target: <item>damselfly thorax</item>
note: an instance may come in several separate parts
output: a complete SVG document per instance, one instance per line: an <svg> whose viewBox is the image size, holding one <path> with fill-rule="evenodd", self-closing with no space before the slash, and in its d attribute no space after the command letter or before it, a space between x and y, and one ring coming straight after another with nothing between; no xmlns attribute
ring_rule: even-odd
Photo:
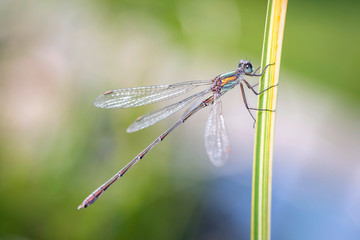
<svg viewBox="0 0 360 240"><path fill-rule="evenodd" d="M212 93L222 94L236 86L239 82L240 73L237 71L232 71L227 73L226 73L218 76L213 79L213 85L211 89L214 92Z"/></svg>

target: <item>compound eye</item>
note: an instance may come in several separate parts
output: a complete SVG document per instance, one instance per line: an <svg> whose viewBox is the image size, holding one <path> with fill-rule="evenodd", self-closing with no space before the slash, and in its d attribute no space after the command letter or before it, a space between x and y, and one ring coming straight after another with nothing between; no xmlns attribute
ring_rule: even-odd
<svg viewBox="0 0 360 240"><path fill-rule="evenodd" d="M243 65L244 72L247 74L249 74L253 71L253 67L251 63L249 62L245 63Z"/></svg>

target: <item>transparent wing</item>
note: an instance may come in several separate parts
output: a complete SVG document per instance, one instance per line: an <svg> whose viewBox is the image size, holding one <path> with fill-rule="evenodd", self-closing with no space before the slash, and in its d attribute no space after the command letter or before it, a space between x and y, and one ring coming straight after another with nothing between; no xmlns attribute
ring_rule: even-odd
<svg viewBox="0 0 360 240"><path fill-rule="evenodd" d="M205 93L209 91L210 90L205 90L205 91L195 94L189 97L171 105L167 106L163 108L142 116L140 117L128 127L127 132L134 132L142 129L152 125L161 120L177 112L182 109L193 101L197 98L202 99Z"/></svg>
<svg viewBox="0 0 360 240"><path fill-rule="evenodd" d="M204 91L200 93L199 97L189 106L183 114L182 117L183 119L186 116L191 112L202 102L204 97L207 93L211 92L211 87L210 87Z"/></svg>
<svg viewBox="0 0 360 240"><path fill-rule="evenodd" d="M221 101L218 96L215 95L215 97L209 117L206 124L205 135L205 145L208 156L211 161L214 165L218 167L223 166L226 162L230 152L230 144L222 113L222 106Z"/></svg>
<svg viewBox="0 0 360 240"><path fill-rule="evenodd" d="M104 93L97 97L94 103L95 107L106 108L127 108L140 106L157 102L172 98L178 96L187 92L193 89L198 86L207 85L212 83L211 79L207 81L191 81L169 85L159 85L144 87L128 88L124 89L112 90Z"/></svg>

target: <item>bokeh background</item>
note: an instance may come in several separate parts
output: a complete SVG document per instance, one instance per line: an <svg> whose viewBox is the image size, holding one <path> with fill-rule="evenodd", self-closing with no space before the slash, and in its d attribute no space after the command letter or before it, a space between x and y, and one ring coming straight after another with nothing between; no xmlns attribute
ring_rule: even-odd
<svg viewBox="0 0 360 240"><path fill-rule="evenodd" d="M254 133L252 121L243 105L239 88L235 89L223 97L224 115L232 145L232 152L228 164L221 168L214 168L206 157L203 138L208 109L198 113L160 144L108 191L102 197L94 206L80 211L76 209L86 196L121 168L175 121L180 114L136 133L126 134L126 128L137 117L164 105L164 103L133 109L107 110L95 108L93 102L97 95L109 89L171 83L199 79L210 79L217 75L234 69L241 58L250 59L257 67L260 61L267 1L203 0L169 0L165 1L127 0L66 0L60 1L0 0L0 239L249 239L250 223L253 141ZM283 48L277 115L273 172L272 239L360 239L360 124L360 70L360 28L359 1L306 1L289 1ZM256 106L256 98L249 95L251 103Z"/></svg>

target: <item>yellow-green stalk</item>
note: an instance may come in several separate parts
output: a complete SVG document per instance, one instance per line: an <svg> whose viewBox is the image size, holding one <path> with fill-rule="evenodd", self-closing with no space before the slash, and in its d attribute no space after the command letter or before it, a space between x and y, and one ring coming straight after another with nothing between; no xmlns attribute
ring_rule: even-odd
<svg viewBox="0 0 360 240"><path fill-rule="evenodd" d="M270 240L271 208L272 165L273 161L274 129L276 112L258 111L257 118L255 139L254 154L253 176L252 197L251 222L251 240ZM265 28L261 66L263 69L266 65L275 63L275 65L270 66L260 80L259 92L271 86L278 84L282 44L287 4L287 0L269 0L268 4ZM277 93L279 87L274 87L259 96L258 105L258 109L276 109Z"/></svg>

